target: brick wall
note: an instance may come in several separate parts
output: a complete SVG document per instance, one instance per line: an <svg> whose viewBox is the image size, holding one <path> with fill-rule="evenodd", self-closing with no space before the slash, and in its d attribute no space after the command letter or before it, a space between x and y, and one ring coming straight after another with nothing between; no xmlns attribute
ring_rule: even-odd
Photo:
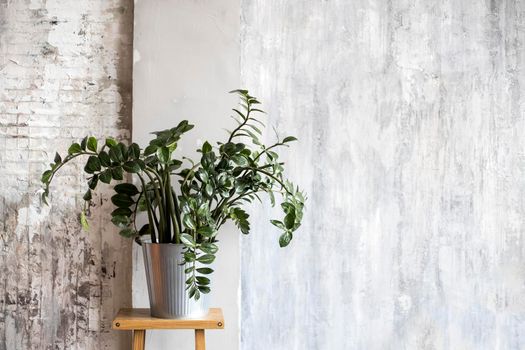
<svg viewBox="0 0 525 350"><path fill-rule="evenodd" d="M100 190L90 214L91 230L85 233L80 229L77 218L84 189L81 163L65 168L51 190L50 208L41 205L37 192L40 186L40 174L53 157L55 149L64 153L71 142L88 134L99 136L111 135L123 139L129 138L131 123L131 65L133 14L132 0L0 0L0 349L116 349L129 347L127 335L110 333L110 320L117 308L128 305L131 299L130 260L131 242L121 239L111 225L106 214L110 206L107 189Z"/></svg>

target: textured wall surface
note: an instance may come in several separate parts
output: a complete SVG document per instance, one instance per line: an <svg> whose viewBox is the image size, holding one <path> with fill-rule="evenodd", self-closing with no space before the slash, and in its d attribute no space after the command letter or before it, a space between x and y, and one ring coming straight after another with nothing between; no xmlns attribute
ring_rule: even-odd
<svg viewBox="0 0 525 350"><path fill-rule="evenodd" d="M252 233L242 241L242 349L525 349L525 1L383 1L309 0L299 1L253 0L242 2L242 82L265 102L272 123L279 129L295 134L302 140L287 159L291 172L310 194L305 224L286 250L277 249L277 233L265 221L272 211L258 212Z"/></svg>
<svg viewBox="0 0 525 350"><path fill-rule="evenodd" d="M223 139L226 133L222 128L230 128L234 123L229 117L232 107L238 103L237 97L227 93L239 86L240 75L239 66L240 49L239 44L240 0L138 0L135 6L133 86L133 141L143 144L151 139L151 132L173 127L186 118L196 126L178 143L177 156L197 157L195 150L201 146L204 140L212 142ZM212 279L211 304L223 308L225 319L225 330L207 332L207 350L237 350L239 346L239 298L240 280L239 231L231 225L225 225L219 234L220 243ZM194 337L191 331L153 331L147 334L146 349L167 349L171 348L190 349L194 347ZM135 246L133 257L133 306L138 307L149 307L148 295L141 249Z"/></svg>
<svg viewBox="0 0 525 350"><path fill-rule="evenodd" d="M127 139L131 125L131 67L133 4L131 0L0 0L0 349L124 349L129 347L128 335L109 331L110 321L116 309L131 304L131 242L119 238L108 219L108 191L101 190L91 211L91 232L83 232L76 221L85 188L81 174L82 163L64 168L51 190L50 207L43 207L36 192L40 186L40 173L53 158L55 149L64 154L69 144L89 133L98 136L111 135Z"/></svg>

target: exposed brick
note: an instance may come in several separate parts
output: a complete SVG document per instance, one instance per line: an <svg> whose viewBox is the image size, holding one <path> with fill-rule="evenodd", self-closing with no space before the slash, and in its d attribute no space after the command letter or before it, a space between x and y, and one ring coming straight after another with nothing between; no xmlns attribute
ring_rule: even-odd
<svg viewBox="0 0 525 350"><path fill-rule="evenodd" d="M44 1L0 0L0 349L113 349L130 347L127 335L110 333L110 320L117 308L130 305L131 242L120 238L105 215L111 205L107 186L97 193L91 213L92 231L83 233L77 220L85 187L81 161L64 168L51 189L50 207L43 206L39 199L40 175L52 160L56 149L64 155L69 144L87 135L112 136L125 140L130 137L131 70L133 11L133 0L50 0ZM116 263L117 276L101 275L102 266Z"/></svg>

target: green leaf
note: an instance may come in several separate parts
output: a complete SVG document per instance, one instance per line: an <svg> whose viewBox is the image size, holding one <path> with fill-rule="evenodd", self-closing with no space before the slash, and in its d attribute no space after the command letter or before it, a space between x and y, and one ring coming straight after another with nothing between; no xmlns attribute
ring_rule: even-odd
<svg viewBox="0 0 525 350"><path fill-rule="evenodd" d="M51 170L47 170L42 174L41 181L44 183L48 183L53 173Z"/></svg>
<svg viewBox="0 0 525 350"><path fill-rule="evenodd" d="M98 143L96 138L94 137L89 137L87 141L87 149L93 151L93 152L97 152Z"/></svg>
<svg viewBox="0 0 525 350"><path fill-rule="evenodd" d="M208 141L205 141L202 147L202 151L203 153L207 153L212 151L212 147L209 143Z"/></svg>
<svg viewBox="0 0 525 350"><path fill-rule="evenodd" d="M147 156L154 154L157 151L158 147L157 145L150 145L146 147L144 151L144 155Z"/></svg>
<svg viewBox="0 0 525 350"><path fill-rule="evenodd" d="M161 147L157 149L156 153L159 160L161 162L166 164L167 163L170 161L170 153L168 148L166 147Z"/></svg>
<svg viewBox="0 0 525 350"><path fill-rule="evenodd" d="M230 214L230 218L235 222L236 226L240 229L243 234L248 234L250 229L250 225L248 220L249 216L243 209L236 207L237 208L232 208Z"/></svg>
<svg viewBox="0 0 525 350"><path fill-rule="evenodd" d="M134 159L138 159L140 156L140 148L138 144L134 143L132 143L129 148L129 154L130 158Z"/></svg>
<svg viewBox="0 0 525 350"><path fill-rule="evenodd" d="M86 201L90 201L92 198L92 194L90 189L88 189L84 195L83 198Z"/></svg>
<svg viewBox="0 0 525 350"><path fill-rule="evenodd" d="M214 254L218 251L218 247L216 244L212 243L201 243L199 248L202 252L210 254Z"/></svg>
<svg viewBox="0 0 525 350"><path fill-rule="evenodd" d="M111 169L108 169L100 173L99 178L101 182L108 184L111 182L112 178Z"/></svg>
<svg viewBox="0 0 525 350"><path fill-rule="evenodd" d="M196 279L198 283L198 284L202 285L206 285L210 284L210 279L206 277L202 276L197 276Z"/></svg>
<svg viewBox="0 0 525 350"><path fill-rule="evenodd" d="M94 190L96 187L98 183L99 177L98 179L98 175L95 174L88 182L88 185L91 190Z"/></svg>
<svg viewBox="0 0 525 350"><path fill-rule="evenodd" d="M127 238L131 238L135 236L136 235L136 231L130 228L127 228L122 230L118 233L122 236Z"/></svg>
<svg viewBox="0 0 525 350"><path fill-rule="evenodd" d="M111 147L108 152L110 157L112 161L119 163L121 163L123 160L123 156L121 150L118 146Z"/></svg>
<svg viewBox="0 0 525 350"><path fill-rule="evenodd" d="M183 217L183 223L186 228L193 230L196 228L195 222L191 216L190 214L185 214Z"/></svg>
<svg viewBox="0 0 525 350"><path fill-rule="evenodd" d="M83 210L80 214L80 222L83 229L83 230L88 231L89 229L89 224L86 215L84 211Z"/></svg>
<svg viewBox="0 0 525 350"><path fill-rule="evenodd" d="M111 216L131 216L132 214L132 210L128 208L118 208L112 211Z"/></svg>
<svg viewBox="0 0 525 350"><path fill-rule="evenodd" d="M98 157L93 155L89 157L87 162L84 168L84 171L87 173L92 174L96 172L101 170L101 165L100 161Z"/></svg>
<svg viewBox="0 0 525 350"><path fill-rule="evenodd" d="M292 233L289 231L287 231L281 235L279 239L279 243L280 247L285 247L289 244L292 239Z"/></svg>
<svg viewBox="0 0 525 350"><path fill-rule="evenodd" d="M197 262L198 261L203 264L210 264L215 260L215 256L211 254L206 254L197 258Z"/></svg>
<svg viewBox="0 0 525 350"><path fill-rule="evenodd" d="M283 230L285 230L285 226L284 225L281 221L277 220L270 220L271 224Z"/></svg>
<svg viewBox="0 0 525 350"><path fill-rule="evenodd" d="M127 208L134 204L135 203L134 201L129 195L125 194L118 193L118 194L112 196L111 199L112 203L116 206L120 208Z"/></svg>
<svg viewBox="0 0 525 350"><path fill-rule="evenodd" d="M122 167L118 166L117 167L111 168L111 173L114 180L123 180L123 171Z"/></svg>
<svg viewBox="0 0 525 350"><path fill-rule="evenodd" d="M214 272L214 270L210 268L198 268L195 270L199 273L204 274L210 274Z"/></svg>
<svg viewBox="0 0 525 350"><path fill-rule="evenodd" d="M212 187L211 183L207 183L209 184L206 184L205 189L206 194L211 197L213 194L213 185Z"/></svg>
<svg viewBox="0 0 525 350"><path fill-rule="evenodd" d="M184 252L184 257L186 262L193 262L196 258L196 254L191 251L187 250L189 251Z"/></svg>
<svg viewBox="0 0 525 350"><path fill-rule="evenodd" d="M213 228L209 226L204 226L197 229L197 233L202 235L206 237L211 237L215 232L214 228Z"/></svg>
<svg viewBox="0 0 525 350"><path fill-rule="evenodd" d="M297 141L297 138L292 136L287 136L289 137L285 137L282 142L283 143L291 142L293 141Z"/></svg>
<svg viewBox="0 0 525 350"><path fill-rule="evenodd" d="M122 155L122 160L126 160L128 157L128 151L127 147L124 143L120 142L119 141L118 145L117 145Z"/></svg>
<svg viewBox="0 0 525 350"><path fill-rule="evenodd" d="M144 224L146 225L143 225L139 231L139 235L144 235L149 234L151 233L149 224Z"/></svg>
<svg viewBox="0 0 525 350"><path fill-rule="evenodd" d="M101 165L105 167L109 167L111 164L111 160L107 152L103 151L101 151L98 156L100 161Z"/></svg>
<svg viewBox="0 0 525 350"><path fill-rule="evenodd" d="M198 289L199 291L204 294L208 294L211 290L208 286L200 285L199 284Z"/></svg>
<svg viewBox="0 0 525 350"><path fill-rule="evenodd" d="M57 165L61 163L62 161L62 159L58 152L56 152L54 159L54 161Z"/></svg>
<svg viewBox="0 0 525 350"><path fill-rule="evenodd" d="M180 237L182 243L187 246L193 247L195 246L195 242L192 236L188 234L182 234Z"/></svg>
<svg viewBox="0 0 525 350"><path fill-rule="evenodd" d="M111 138L106 138L105 143L106 146L110 148L116 146L117 146L118 142L115 139Z"/></svg>
<svg viewBox="0 0 525 350"><path fill-rule="evenodd" d="M87 140L88 142L88 138L87 136L83 138L80 144L81 148L81 150L85 150L84 151L86 150Z"/></svg>
<svg viewBox="0 0 525 350"><path fill-rule="evenodd" d="M243 167L248 165L248 161L244 156L240 155L235 155L231 157L232 161L239 166Z"/></svg>
<svg viewBox="0 0 525 350"><path fill-rule="evenodd" d="M295 211L291 211L285 216L284 220L284 224L287 229L290 230L292 229L295 223L295 217L296 219Z"/></svg>
<svg viewBox="0 0 525 350"><path fill-rule="evenodd" d="M128 216L118 215L117 216L113 216L111 220L113 224L120 228L124 228L128 227L130 223L130 219Z"/></svg>
<svg viewBox="0 0 525 350"><path fill-rule="evenodd" d="M137 187L134 185L130 183L122 183L115 186L114 187L115 192L119 193L120 194L125 194L131 196L133 196L139 193L140 193Z"/></svg>
<svg viewBox="0 0 525 350"><path fill-rule="evenodd" d="M248 90L241 89L237 89L235 90L229 91L229 93L236 93L242 96L244 96L248 94Z"/></svg>
<svg viewBox="0 0 525 350"><path fill-rule="evenodd" d="M124 163L122 167L126 172L131 173L137 173L141 171L141 167L139 165L136 161L128 161Z"/></svg>
<svg viewBox="0 0 525 350"><path fill-rule="evenodd" d="M71 155L78 153L79 153L83 150L82 149L79 143L74 143L69 147L68 152L68 154Z"/></svg>

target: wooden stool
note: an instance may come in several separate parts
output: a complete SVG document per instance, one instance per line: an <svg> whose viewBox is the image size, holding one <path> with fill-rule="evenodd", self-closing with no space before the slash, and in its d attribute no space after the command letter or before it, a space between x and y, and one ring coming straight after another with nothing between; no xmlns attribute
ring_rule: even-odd
<svg viewBox="0 0 525 350"><path fill-rule="evenodd" d="M133 330L133 341L132 350L141 350L145 349L145 342L146 330L155 329L195 329L195 350L205 350L205 329L224 329L224 320L221 308L211 308L207 316L197 319L164 319L152 317L149 309L134 309L128 308L126 309L121 309L113 320L112 329L117 330Z"/></svg>

